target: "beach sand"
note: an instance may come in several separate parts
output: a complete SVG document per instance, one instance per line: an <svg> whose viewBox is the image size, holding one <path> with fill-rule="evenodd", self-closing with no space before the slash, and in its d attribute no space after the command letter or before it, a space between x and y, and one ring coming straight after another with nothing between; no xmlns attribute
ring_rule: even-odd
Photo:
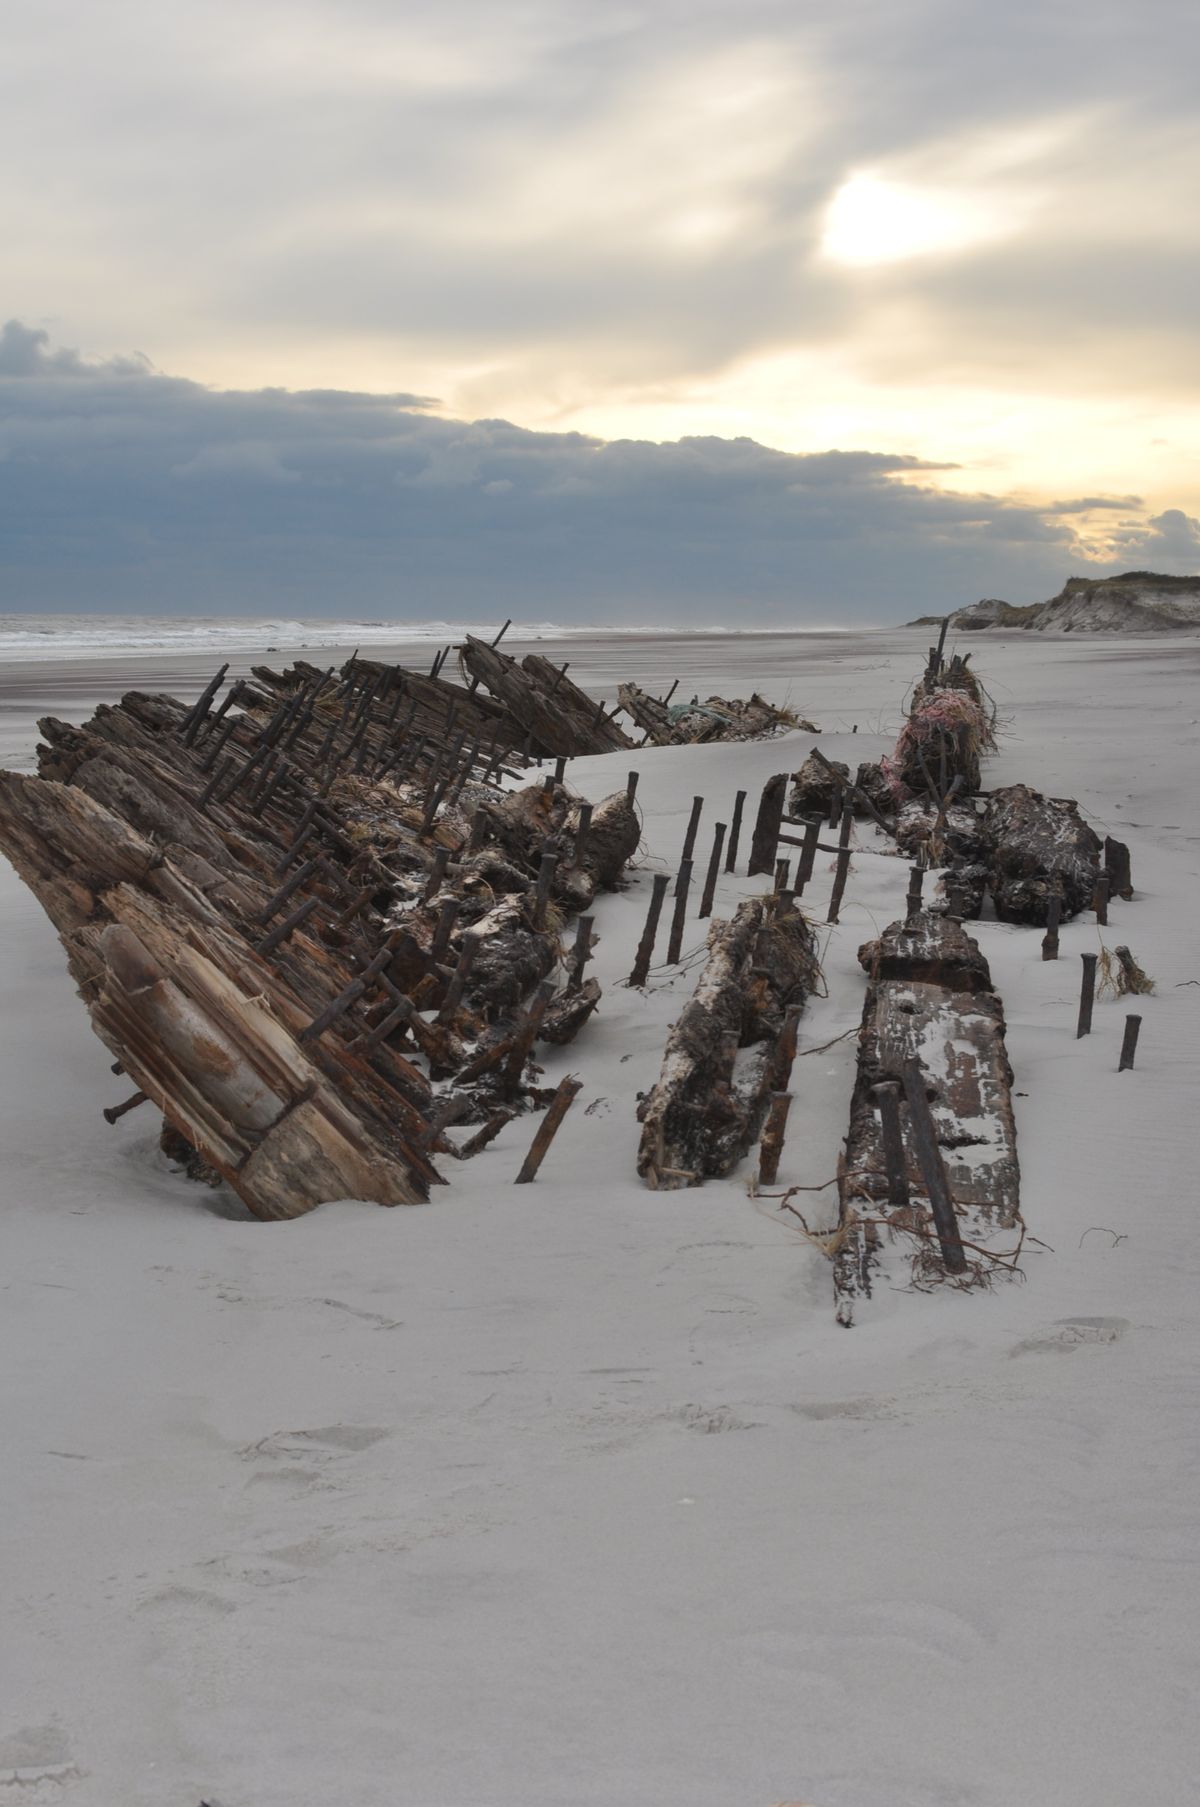
<svg viewBox="0 0 1200 1807"><path fill-rule="evenodd" d="M654 1195L635 1179L635 1093L647 1089L697 966L656 971L646 994L623 988L654 870L674 869L693 795L705 796L701 848L734 795L800 763L813 737L572 761L569 781L595 799L639 768L645 854L631 889L596 906L601 1010L577 1043L546 1058L548 1080L576 1071L584 1088L535 1185L511 1186L533 1126L520 1119L424 1207L390 1211L349 1201L270 1226L165 1169L148 1107L107 1127L99 1111L126 1094L71 987L53 930L7 866L0 867L0 1148L3 1152L5 1455L0 1485L7 1593L0 1692L0 1797L103 1807L761 1807L797 1800L823 1807L1177 1807L1200 1790L1195 1529L1200 1256L1191 1116L1200 1079L1196 643L1046 640L1015 634L969 642L1005 725L984 783L1033 782L1131 845L1136 899L1113 905L1107 945L1126 941L1153 976L1135 1071L1116 1073L1126 1001L1098 1001L1093 1036L1075 1041L1080 953L1100 945L1091 914L1063 927L1061 960L1042 963L1039 932L986 921L976 929L1006 1007L1028 1230L1023 1279L984 1293L880 1291L850 1333L836 1326L828 1261L740 1175L693 1190ZM650 687L784 696L821 726L825 753L854 763L889 747L927 635L564 641L573 676L606 695L626 673ZM864 984L856 948L902 910L907 871L862 824L841 925L820 931L829 993L804 1011L782 1182L817 1187L831 1179L846 1126ZM4 759L28 766L36 715L79 712L132 686L194 694L215 662L142 659L10 670L0 691ZM762 885L722 877L718 915ZM832 875L819 867L807 901L822 918ZM834 1193L812 1193L810 1222L831 1222Z"/></svg>

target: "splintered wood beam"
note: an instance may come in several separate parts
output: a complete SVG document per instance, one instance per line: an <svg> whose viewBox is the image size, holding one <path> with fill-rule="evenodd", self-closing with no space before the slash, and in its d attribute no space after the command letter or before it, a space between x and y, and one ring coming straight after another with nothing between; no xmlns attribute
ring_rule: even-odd
<svg viewBox="0 0 1200 1807"><path fill-rule="evenodd" d="M267 902L258 914L257 921L264 926L296 891L318 872L321 864L321 856L317 855L299 866Z"/></svg>
<svg viewBox="0 0 1200 1807"><path fill-rule="evenodd" d="M909 1110L910 1124L944 1264L949 1273L962 1274L967 1266L956 1214L929 1107L922 1070L916 1059L904 1062L903 1083Z"/></svg>
<svg viewBox="0 0 1200 1807"><path fill-rule="evenodd" d="M480 937L469 934L464 934L458 960L438 1014L438 1023L448 1022L458 1009L480 945Z"/></svg>
<svg viewBox="0 0 1200 1807"><path fill-rule="evenodd" d="M566 1114L581 1088L582 1082L569 1075L561 1081L553 1099L534 1137L527 1155L514 1183L524 1185L533 1181Z"/></svg>
<svg viewBox="0 0 1200 1807"><path fill-rule="evenodd" d="M805 888L812 875L819 843L819 837L822 821L821 817L812 817L807 820L801 846L801 854L797 869L795 889L797 896L802 895Z"/></svg>
<svg viewBox="0 0 1200 1807"><path fill-rule="evenodd" d="M942 621L938 641L933 653L932 670L935 676L940 671L947 634L950 624L950 616L945 616Z"/></svg>
<svg viewBox="0 0 1200 1807"><path fill-rule="evenodd" d="M260 956L266 956L278 947L320 907L321 899L311 896L303 902L255 945L254 952Z"/></svg>
<svg viewBox="0 0 1200 1807"><path fill-rule="evenodd" d="M215 798L218 790L233 769L233 756L227 756L220 760L210 781L196 801L197 809L203 811Z"/></svg>
<svg viewBox="0 0 1200 1807"><path fill-rule="evenodd" d="M572 853L572 866L577 869L582 865L586 851L593 811L592 803L582 803L579 809Z"/></svg>
<svg viewBox="0 0 1200 1807"><path fill-rule="evenodd" d="M653 876L652 885L652 894L642 935L639 942L628 983L632 987L640 987L646 983L652 959L655 940L664 900L670 881L668 875L660 873Z"/></svg>
<svg viewBox="0 0 1200 1807"><path fill-rule="evenodd" d="M1106 837L1103 850L1104 863L1110 878L1110 894L1118 896L1127 901L1133 898L1130 851L1127 845L1111 837Z"/></svg>
<svg viewBox="0 0 1200 1807"><path fill-rule="evenodd" d="M775 1092L772 1096L761 1141L758 1180L758 1188L775 1184L785 1139L787 1121L793 1097L789 1092Z"/></svg>
<svg viewBox="0 0 1200 1807"><path fill-rule="evenodd" d="M501 1082L503 1091L510 1096L515 1093L520 1084L525 1064L554 991L553 984L544 981L538 988L513 1039L506 1061Z"/></svg>
<svg viewBox="0 0 1200 1807"><path fill-rule="evenodd" d="M137 1091L119 1105L112 1107L107 1107L102 1110L102 1115L109 1124L114 1124L127 1113L148 1100L148 1094L143 1091ZM1134 1021L1140 1019L1128 1019Z"/></svg>
<svg viewBox="0 0 1200 1807"><path fill-rule="evenodd" d="M198 744L206 745L216 729L220 726L228 712L237 700L237 685L235 684L227 693L216 710L200 724L202 731L198 738Z"/></svg>
<svg viewBox="0 0 1200 1807"><path fill-rule="evenodd" d="M422 902L429 902L440 888L444 880L450 856L450 849L446 847L439 847L435 849L432 867L422 894Z"/></svg>
<svg viewBox="0 0 1200 1807"><path fill-rule="evenodd" d="M567 987L568 991L577 991L582 986L586 964L591 953L594 916L584 913L577 918L575 943L570 961Z"/></svg>
<svg viewBox="0 0 1200 1807"><path fill-rule="evenodd" d="M301 1030L299 1039L302 1043L317 1039L341 1017L370 987L394 953L390 937L388 942L356 978L323 1010Z"/></svg>
<svg viewBox="0 0 1200 1807"><path fill-rule="evenodd" d="M716 823L714 833L714 838L697 918L704 920L711 916L719 872L726 827L724 823Z"/></svg>
<svg viewBox="0 0 1200 1807"><path fill-rule="evenodd" d="M558 863L558 853L553 849L546 849L541 855L534 897L532 925L535 930L541 931L545 926L550 893Z"/></svg>
<svg viewBox="0 0 1200 1807"><path fill-rule="evenodd" d="M1093 900L1093 905L1098 926L1106 926L1108 922L1108 908L1110 884L1110 874L1103 869L1096 878Z"/></svg>
<svg viewBox="0 0 1200 1807"><path fill-rule="evenodd" d="M181 728L183 744L190 747L194 742L198 731L208 712L212 702L220 688L229 669L229 664L224 663L202 692L193 708L185 718Z"/></svg>
<svg viewBox="0 0 1200 1807"><path fill-rule="evenodd" d="M1095 953L1083 953L1081 957L1082 964L1080 1001L1077 1025L1076 1040L1091 1033L1095 987L1095 980L1098 957Z"/></svg>
<svg viewBox="0 0 1200 1807"><path fill-rule="evenodd" d="M1047 899L1046 914L1046 931L1041 943L1042 961L1057 960L1059 952L1059 934L1061 907L1061 900L1057 894L1053 894Z"/></svg>
<svg viewBox="0 0 1200 1807"><path fill-rule="evenodd" d="M1125 1029L1120 1053L1118 1071L1124 1071L1133 1069L1142 1017L1136 1014L1128 1014L1125 1020Z"/></svg>
<svg viewBox="0 0 1200 1807"><path fill-rule="evenodd" d="M827 915L827 922L836 924L839 920L839 914L850 865L850 839L853 826L853 806L848 804L843 808L837 855L837 865Z"/></svg>
<svg viewBox="0 0 1200 1807"><path fill-rule="evenodd" d="M895 1080L884 1080L869 1088L879 1113L881 1139L887 1182L887 1199L889 1210L907 1210L911 1201L900 1116L901 1083Z"/></svg>
<svg viewBox="0 0 1200 1807"><path fill-rule="evenodd" d="M743 789L736 793L729 835L725 864L726 873L735 873L743 811L747 794Z"/></svg>
<svg viewBox="0 0 1200 1807"><path fill-rule="evenodd" d="M770 777L764 787L752 836L751 851L747 869L748 876L768 874L773 871L782 824L787 778L786 772Z"/></svg>
<svg viewBox="0 0 1200 1807"><path fill-rule="evenodd" d="M703 797L695 797L693 800L688 824L680 857L681 863L690 862L693 858L700 818L704 802Z"/></svg>
<svg viewBox="0 0 1200 1807"><path fill-rule="evenodd" d="M440 902L437 920L429 951L430 959L436 964L444 959L462 903L461 898L450 896Z"/></svg>
<svg viewBox="0 0 1200 1807"><path fill-rule="evenodd" d="M692 872L692 860L685 859L680 862L675 891L675 901L667 952L667 964L674 965L680 961L685 924L687 901Z"/></svg>
<svg viewBox="0 0 1200 1807"><path fill-rule="evenodd" d="M851 783L847 787L861 808L889 838L895 839L895 829L887 823L867 794L857 783ZM813 747L810 756L827 772L837 785L846 786L846 779L820 751L818 747ZM831 827L836 823L837 817L835 813L830 820Z"/></svg>

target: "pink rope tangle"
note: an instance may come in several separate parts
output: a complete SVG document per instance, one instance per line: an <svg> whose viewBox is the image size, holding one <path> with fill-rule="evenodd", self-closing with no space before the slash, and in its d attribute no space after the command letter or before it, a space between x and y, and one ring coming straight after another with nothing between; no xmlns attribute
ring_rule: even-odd
<svg viewBox="0 0 1200 1807"><path fill-rule="evenodd" d="M920 749L936 736L942 734L961 742L972 736L979 749L987 749L993 741L991 724L983 707L968 694L959 689L939 688L927 694L905 722L892 755L883 757L879 764L897 801L904 801L911 791L903 775Z"/></svg>

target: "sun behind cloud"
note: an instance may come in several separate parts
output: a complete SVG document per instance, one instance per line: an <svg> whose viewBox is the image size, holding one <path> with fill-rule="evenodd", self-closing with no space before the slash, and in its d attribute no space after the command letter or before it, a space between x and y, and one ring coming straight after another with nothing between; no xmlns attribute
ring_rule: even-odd
<svg viewBox="0 0 1200 1807"><path fill-rule="evenodd" d="M859 265L889 263L922 256L963 252L1008 232L1012 225L1001 211L948 188L916 187L863 170L850 176L835 193L826 212L821 243L822 254L840 264Z"/></svg>

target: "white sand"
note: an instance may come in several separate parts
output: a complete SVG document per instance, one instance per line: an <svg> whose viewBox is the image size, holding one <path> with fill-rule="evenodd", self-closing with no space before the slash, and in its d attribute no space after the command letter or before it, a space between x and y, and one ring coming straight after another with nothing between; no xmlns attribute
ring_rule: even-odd
<svg viewBox="0 0 1200 1807"><path fill-rule="evenodd" d="M1195 645L1046 642L1019 635L978 642L974 657L1013 723L987 781L1031 780L1131 844L1137 901L1113 904L1108 945L1127 941L1161 988L1146 1000L1137 1071L1115 1072L1126 1003L1099 1002L1092 1038L1074 1041L1080 951L1098 946L1091 917L1064 927L1060 963L1041 963L1038 932L986 922L978 930L1007 1010L1028 1227L1027 1280L986 1295L883 1293L849 1334L835 1326L828 1264L738 1180L657 1196L635 1181L634 1094L654 1082L664 1033L693 979L658 974L649 998L621 989L655 866L675 861L692 794L707 797L701 845L742 788L799 762L812 739L573 762L571 780L595 798L640 767L648 868L629 892L599 904L601 1015L547 1072L578 1071L585 1087L535 1187L510 1186L533 1124L521 1120L422 1209L332 1205L292 1224L261 1226L161 1168L148 1109L106 1127L99 1108L125 1095L73 994L53 931L6 866L0 870L0 1140L4 1161L4 1663L0 1684L0 1800L127 1807L763 1807L784 1799L831 1807L1176 1807L1200 1793L1196 1534L1200 1260L1195 1163L1200 957L1194 906L1200 849ZM824 726L828 755L865 759L887 745L924 642L915 632L765 656L760 643L691 649L681 688L783 691ZM825 958L830 996L805 1011L802 1050L857 1024L864 992L856 946L901 909L907 868L864 853ZM832 1176L853 1081L853 1037L798 1063L783 1181L816 1184ZM820 869L808 900L823 914L831 877ZM723 880L719 910L759 884Z"/></svg>

